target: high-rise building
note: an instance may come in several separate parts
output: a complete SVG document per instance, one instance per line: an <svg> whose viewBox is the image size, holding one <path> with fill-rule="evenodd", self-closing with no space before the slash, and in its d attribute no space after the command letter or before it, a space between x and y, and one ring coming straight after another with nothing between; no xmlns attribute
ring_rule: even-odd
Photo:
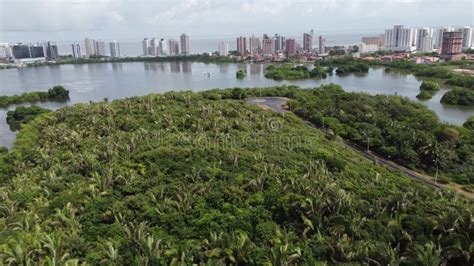
<svg viewBox="0 0 474 266"><path fill-rule="evenodd" d="M291 56L295 54L296 54L296 43L295 39L288 38L290 39L286 39L285 50L285 52L287 56Z"/></svg>
<svg viewBox="0 0 474 266"><path fill-rule="evenodd" d="M116 57L120 57L121 55L120 47L119 42L115 41L109 43L110 47L110 53L111 57L115 58Z"/></svg>
<svg viewBox="0 0 474 266"><path fill-rule="evenodd" d="M393 29L389 29L385 30L385 42L384 40L386 50L403 51L412 51L417 47L415 46L417 40L413 40L417 33L413 29L409 28L405 28L401 25L395 25Z"/></svg>
<svg viewBox="0 0 474 266"><path fill-rule="evenodd" d="M7 43L0 43L0 58L11 58L12 56L12 51L10 45Z"/></svg>
<svg viewBox="0 0 474 266"><path fill-rule="evenodd" d="M191 53L190 42L188 34L182 33L180 37L181 49L181 53L185 55L187 55Z"/></svg>
<svg viewBox="0 0 474 266"><path fill-rule="evenodd" d="M44 51L45 53L44 46L40 44L35 44L30 46L30 52L31 58L36 58L45 57Z"/></svg>
<svg viewBox="0 0 474 266"><path fill-rule="evenodd" d="M58 52L58 48L56 44L50 44L52 43L48 41L44 46L44 47L46 50L46 58L49 60L53 60L59 57Z"/></svg>
<svg viewBox="0 0 474 266"><path fill-rule="evenodd" d="M461 29L463 34L463 49L467 50L473 46L473 28L469 26L466 26Z"/></svg>
<svg viewBox="0 0 474 266"><path fill-rule="evenodd" d="M221 42L218 47L219 49L219 55L222 56L228 56L229 51L229 47L228 43L222 42Z"/></svg>
<svg viewBox="0 0 474 266"><path fill-rule="evenodd" d="M256 35L252 35L249 39L249 52L252 54L256 54L260 53L261 49L261 45L260 38L255 36Z"/></svg>
<svg viewBox="0 0 474 266"><path fill-rule="evenodd" d="M148 51L148 55L154 56L159 54L159 50L158 47L159 45L158 40L153 37L149 42Z"/></svg>
<svg viewBox="0 0 474 266"><path fill-rule="evenodd" d="M366 44L367 45L376 45L383 46L384 36L385 35L381 35L377 36L374 36L362 37L362 43Z"/></svg>
<svg viewBox="0 0 474 266"><path fill-rule="evenodd" d="M144 38L142 42L143 54L143 56L147 56L149 55L149 51L150 41L146 38Z"/></svg>
<svg viewBox="0 0 474 266"><path fill-rule="evenodd" d="M441 49L442 47L443 36L444 32L449 32L454 31L454 28L452 27L443 27L437 30L436 38L434 38L434 47Z"/></svg>
<svg viewBox="0 0 474 266"><path fill-rule="evenodd" d="M271 38L266 34L263 35L262 44L262 54L266 55L270 55L274 53L275 51L275 40Z"/></svg>
<svg viewBox="0 0 474 266"><path fill-rule="evenodd" d="M163 39L160 39L158 47L159 53L161 55L168 55L169 51L167 42L162 38Z"/></svg>
<svg viewBox="0 0 474 266"><path fill-rule="evenodd" d="M313 48L313 35L311 30L311 33L304 33L303 36L303 50L306 52L311 52Z"/></svg>
<svg viewBox="0 0 474 266"><path fill-rule="evenodd" d="M99 56L107 56L106 49L106 47L105 42L101 41L96 41L96 55Z"/></svg>
<svg viewBox="0 0 474 266"><path fill-rule="evenodd" d="M31 58L30 50L28 45L20 43L16 44L15 43L12 47L12 53L14 58L18 59Z"/></svg>
<svg viewBox="0 0 474 266"><path fill-rule="evenodd" d="M73 59L74 58L82 58L82 54L80 45L77 43L75 44L71 44L72 52Z"/></svg>
<svg viewBox="0 0 474 266"><path fill-rule="evenodd" d="M463 32L461 31L454 31L452 32L444 32L443 34L442 47L441 54L450 56L458 54L462 52L463 42Z"/></svg>
<svg viewBox="0 0 474 266"><path fill-rule="evenodd" d="M433 30L430 28L422 28L418 30L418 34L417 39L418 39L417 44L417 51L422 52L431 52L433 49Z"/></svg>
<svg viewBox="0 0 474 266"><path fill-rule="evenodd" d="M285 44L285 37L284 37L279 34L275 34L274 43L275 41L275 51L280 51L284 50Z"/></svg>
<svg viewBox="0 0 474 266"><path fill-rule="evenodd" d="M324 54L325 52L325 40L326 42L325 38L324 38L321 36L319 36L319 45L318 54Z"/></svg>
<svg viewBox="0 0 474 266"><path fill-rule="evenodd" d="M236 39L237 47L237 52L242 56L246 55L247 51L247 42L246 37L243 37L241 36Z"/></svg>
<svg viewBox="0 0 474 266"><path fill-rule="evenodd" d="M173 39L169 39L168 43L169 49L169 54L172 55L178 55L179 53L179 46L178 41L177 41Z"/></svg>
<svg viewBox="0 0 474 266"><path fill-rule="evenodd" d="M86 54L88 57L95 56L97 54L96 49L96 41L94 39L90 38L85 38L85 48Z"/></svg>

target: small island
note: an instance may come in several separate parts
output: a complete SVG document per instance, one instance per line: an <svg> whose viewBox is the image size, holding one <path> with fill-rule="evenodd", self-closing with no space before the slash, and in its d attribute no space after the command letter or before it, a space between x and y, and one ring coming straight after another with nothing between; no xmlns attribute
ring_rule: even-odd
<svg viewBox="0 0 474 266"><path fill-rule="evenodd" d="M456 88L446 93L441 99L441 103L457 105L474 106L474 90L465 89L461 88Z"/></svg>
<svg viewBox="0 0 474 266"><path fill-rule="evenodd" d="M438 83L429 81L423 81L420 87L420 92L416 97L420 100L428 100L432 98L436 93L440 89Z"/></svg>
<svg viewBox="0 0 474 266"><path fill-rule="evenodd" d="M304 79L315 78L319 79L326 78L328 74L332 74L333 68L324 68L320 66L316 66L310 70L304 65L293 66L289 64L284 64L277 67L278 66L271 65L267 67L265 77L270 78L277 80L293 80Z"/></svg>
<svg viewBox="0 0 474 266"><path fill-rule="evenodd" d="M54 101L65 101L69 100L69 91L62 86L54 86L54 87L45 92L39 91L24 93L20 95L6 96L0 96L0 108L4 108L14 104L31 103L37 102Z"/></svg>
<svg viewBox="0 0 474 266"><path fill-rule="evenodd" d="M236 73L236 78L238 79L242 79L246 76L246 72L242 70L238 70Z"/></svg>

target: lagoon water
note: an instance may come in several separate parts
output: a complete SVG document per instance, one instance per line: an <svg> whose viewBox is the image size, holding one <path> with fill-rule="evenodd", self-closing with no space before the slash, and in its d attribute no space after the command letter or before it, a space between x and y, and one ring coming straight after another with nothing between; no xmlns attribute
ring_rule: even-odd
<svg viewBox="0 0 474 266"><path fill-rule="evenodd" d="M34 91L44 91L55 85L62 85L70 91L70 101L66 103L39 103L40 106L51 109L56 109L63 106L80 102L101 101L105 98L114 99L144 95L151 93L160 93L172 90L190 90L197 91L215 88L244 87L263 87L287 84L305 87L316 87L322 84L333 83L341 85L346 91L365 92L371 94L395 94L408 97L416 101L416 96L419 92L420 80L412 75L395 72L385 72L382 68L372 69L367 74L357 75L351 74L343 77L334 75L322 80L277 81L263 77L265 65L259 64L211 64L184 62L154 63L134 62L132 63L107 63L76 65L43 66L39 67L0 70L0 95L11 95ZM444 105L440 103L441 97L449 88L442 88L430 101L421 102L435 112L442 121L459 125L465 122L468 117L474 115L474 107L468 107ZM11 147L15 137L15 133L10 131L6 121L6 115L7 109L0 109L0 146ZM240 80L235 78L235 72L240 69L246 70L248 75ZM15 109L11 105L8 110ZM211 75L205 75L208 71Z"/></svg>

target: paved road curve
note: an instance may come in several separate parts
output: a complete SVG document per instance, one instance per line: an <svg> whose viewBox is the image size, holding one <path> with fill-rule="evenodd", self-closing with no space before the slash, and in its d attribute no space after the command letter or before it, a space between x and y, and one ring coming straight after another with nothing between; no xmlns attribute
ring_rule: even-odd
<svg viewBox="0 0 474 266"><path fill-rule="evenodd" d="M407 168L385 158L379 156L349 141L344 140L342 144L354 150L366 158L372 161L375 161L383 165L392 170L402 173L409 177L432 187L447 190L453 190L457 193L464 196L472 202L474 202L474 194L470 193L459 188L451 188L446 185L435 182L434 178ZM281 113L286 112L290 112L285 107L287 104L288 98L278 97L262 97L260 98L250 98L246 100L247 102L261 106L264 108L273 110L273 111ZM319 129L317 126L307 121L303 122L308 126L314 128ZM320 129L324 134L326 132Z"/></svg>

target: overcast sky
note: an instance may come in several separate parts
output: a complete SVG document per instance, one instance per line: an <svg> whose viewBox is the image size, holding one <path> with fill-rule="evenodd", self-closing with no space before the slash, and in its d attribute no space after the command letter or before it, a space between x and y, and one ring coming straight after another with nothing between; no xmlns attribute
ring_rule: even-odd
<svg viewBox="0 0 474 266"><path fill-rule="evenodd" d="M341 33L348 33L352 31L374 33L396 24L416 27L425 26L460 25L474 25L474 7L473 0L330 0L155 0L0 0L0 41L20 41L51 40L77 40L87 36L106 39L131 40L151 36L164 37L177 36L183 31L195 38L218 37L233 37L241 34L248 35L253 33L260 34L265 32L272 33L294 34L314 29L316 34Z"/></svg>

